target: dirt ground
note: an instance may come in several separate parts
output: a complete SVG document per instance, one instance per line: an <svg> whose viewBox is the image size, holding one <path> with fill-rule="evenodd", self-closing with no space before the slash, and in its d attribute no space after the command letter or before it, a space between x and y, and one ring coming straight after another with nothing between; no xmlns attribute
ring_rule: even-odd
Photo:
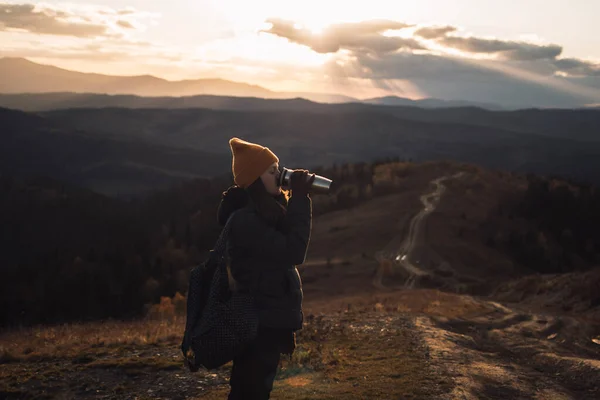
<svg viewBox="0 0 600 400"><path fill-rule="evenodd" d="M375 399L600 399L600 326L575 318L513 308L489 300L425 289L416 289L384 293L372 292L306 302L306 327L298 333L298 348L291 359L282 359L272 399L336 399L340 398ZM183 366L179 348L179 337L184 321L179 317L169 321L115 322L93 325L74 325L6 333L0 338L3 348L0 377L0 398L11 399L221 399L226 398L230 365L211 371L188 372Z"/></svg>

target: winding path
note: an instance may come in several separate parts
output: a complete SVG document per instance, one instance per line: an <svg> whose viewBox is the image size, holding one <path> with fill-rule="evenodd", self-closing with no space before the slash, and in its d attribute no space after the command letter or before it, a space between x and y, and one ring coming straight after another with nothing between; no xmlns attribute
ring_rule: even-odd
<svg viewBox="0 0 600 400"><path fill-rule="evenodd" d="M430 183L435 186L435 191L421 195L420 199L423 204L423 209L416 215L411 220L408 234L400 246L397 251L385 254L379 254L378 259L380 266L374 278L373 283L375 286L381 289L385 288L382 281L385 269L395 265L399 265L407 272L408 278L404 285L408 287L413 287L417 277L428 275L430 274L417 266L420 261L413 259L413 252L418 243L419 236L422 231L423 223L426 219L436 208L442 195L446 189L442 182L452 178L456 179L464 175L464 171L451 176L445 176L435 179Z"/></svg>

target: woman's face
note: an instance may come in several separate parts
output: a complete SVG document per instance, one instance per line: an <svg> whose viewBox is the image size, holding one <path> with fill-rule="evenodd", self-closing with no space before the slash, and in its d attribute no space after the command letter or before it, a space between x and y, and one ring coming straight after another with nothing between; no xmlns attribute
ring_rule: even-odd
<svg viewBox="0 0 600 400"><path fill-rule="evenodd" d="M281 191L281 187L277 186L277 181L279 177L279 164L276 162L271 165L260 177L268 193L274 196L280 195Z"/></svg>

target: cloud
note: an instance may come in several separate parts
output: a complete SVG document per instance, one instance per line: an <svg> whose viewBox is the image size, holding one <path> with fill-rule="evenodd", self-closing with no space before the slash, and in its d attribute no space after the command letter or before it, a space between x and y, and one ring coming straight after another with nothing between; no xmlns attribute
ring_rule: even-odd
<svg viewBox="0 0 600 400"><path fill-rule="evenodd" d="M81 41L68 44L52 44L47 41L30 41L26 47L23 42L13 48L5 48L0 51L0 57L38 58L64 60L79 60L89 62L135 62L141 60L158 63L177 62L184 60L184 56L182 52L143 41L125 40L121 38L115 38L98 41Z"/></svg>
<svg viewBox="0 0 600 400"><path fill-rule="evenodd" d="M562 47L554 44L546 45L539 45L523 42L507 41L492 39L486 39L470 37L445 36L438 41L445 46L472 53L500 53L504 58L514 60L554 59L562 53Z"/></svg>
<svg viewBox="0 0 600 400"><path fill-rule="evenodd" d="M583 76L600 77L600 64L595 64L587 61L571 58L566 58L562 59L558 59L553 62L556 67L560 72L564 72L566 75L573 76Z"/></svg>
<svg viewBox="0 0 600 400"><path fill-rule="evenodd" d="M325 67L326 78L338 82L357 80L370 81L372 86L396 92L394 88L409 82L418 91L432 97L499 103L508 106L571 106L600 101L600 65L584 60L565 58L561 59L562 47L556 44L541 44L519 41L456 36L457 28L449 25L417 27L403 22L380 20L331 25L318 34L296 25L291 21L271 19L272 27L264 32L288 39L291 42L306 46L319 53L335 53L334 57ZM395 31L402 30L398 36L388 35L389 30ZM496 57L481 59L481 54L492 55ZM463 53L457 57L455 50L459 50Z"/></svg>
<svg viewBox="0 0 600 400"><path fill-rule="evenodd" d="M104 7L88 6L71 7L43 4L22 4L0 3L0 31L16 30L43 35L73 36L82 38L89 37L103 37L120 36L119 28L126 29L134 29L141 24L132 22L133 20L146 18L153 15L146 13L140 13L133 9L116 10Z"/></svg>
<svg viewBox="0 0 600 400"><path fill-rule="evenodd" d="M331 25L318 34L298 26L291 21L273 18L266 21L272 25L270 29L262 31L287 39L291 42L307 46L319 53L335 53L342 49L360 52L372 53L387 53L402 49L425 49L416 39L393 36L384 36L383 33L389 30L399 30L412 26L401 22L385 20L373 20L356 23L344 23Z"/></svg>
<svg viewBox="0 0 600 400"><path fill-rule="evenodd" d="M103 9L99 10L99 13L105 15L118 15L122 16L134 14L138 13L135 9L131 8L126 8L124 9L119 10L109 9Z"/></svg>
<svg viewBox="0 0 600 400"><path fill-rule="evenodd" d="M457 28L452 26L446 26L442 27L425 27L418 29L415 33L415 35L422 37L426 39L436 39L445 36L449 33L453 32L457 30Z"/></svg>
<svg viewBox="0 0 600 400"><path fill-rule="evenodd" d="M31 4L0 4L0 29L5 30L9 28L20 29L34 33L60 35L68 35L81 37L106 35L108 32L106 25L92 23L85 20L70 20L68 15L64 12L47 8L41 9Z"/></svg>
<svg viewBox="0 0 600 400"><path fill-rule="evenodd" d="M401 52L380 57L355 57L340 61L331 61L326 68L330 76L343 79L358 78L371 80L374 85L381 87L388 82L409 81L428 97L447 99L458 99L482 102L495 103L509 107L549 106L570 107L597 101L600 101L600 90L580 85L577 81L551 75L545 76L518 68L510 61L486 60L471 60L467 58L430 54L418 54L407 52Z"/></svg>
<svg viewBox="0 0 600 400"><path fill-rule="evenodd" d="M128 29L132 29L136 28L128 21L124 20L117 20L117 25L119 25L121 27Z"/></svg>
<svg viewBox="0 0 600 400"><path fill-rule="evenodd" d="M454 26L433 27L424 27L415 31L414 35L422 37L426 39L435 39L439 43L446 47L460 50L469 53L479 53L498 54L504 59L525 61L529 60L548 59L556 59L562 52L562 47L556 44L540 45L531 43L472 37L464 37L449 35L448 34L459 30Z"/></svg>

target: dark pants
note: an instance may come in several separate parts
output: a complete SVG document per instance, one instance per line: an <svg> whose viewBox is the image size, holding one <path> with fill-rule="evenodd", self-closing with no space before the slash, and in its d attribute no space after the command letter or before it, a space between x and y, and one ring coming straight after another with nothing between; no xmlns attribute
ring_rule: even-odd
<svg viewBox="0 0 600 400"><path fill-rule="evenodd" d="M257 337L247 348L244 352L234 358L230 381L231 390L227 400L258 400L269 399L279 363L281 353L290 353L294 350L290 346L290 340L294 343L294 335L292 331L268 328L260 328Z"/></svg>

